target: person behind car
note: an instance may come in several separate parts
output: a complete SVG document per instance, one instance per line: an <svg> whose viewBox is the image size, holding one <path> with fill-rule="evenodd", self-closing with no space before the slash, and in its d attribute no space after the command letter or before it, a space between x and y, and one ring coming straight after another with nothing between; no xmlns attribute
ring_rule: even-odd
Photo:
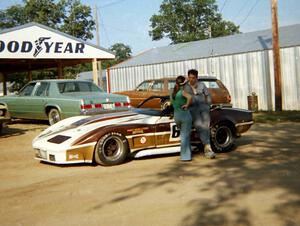
<svg viewBox="0 0 300 226"><path fill-rule="evenodd" d="M189 110L187 110L189 106L192 102L192 96L187 93L183 90L184 85L186 81L184 76L178 76L176 79L176 83L173 92L171 96L171 100L174 110L174 117L176 124L180 129L181 148L180 153L180 159L183 161L189 161L192 159L191 156L191 149L190 138L192 123L192 118L190 113Z"/></svg>
<svg viewBox="0 0 300 226"><path fill-rule="evenodd" d="M193 124L197 131L201 140L204 145L204 154L206 158L211 159L215 158L216 154L212 151L210 143L210 108L211 98L207 88L204 83L198 81L198 71L194 69L188 70L188 81L184 87L184 91L188 93L192 96L192 104L189 109L193 120Z"/></svg>

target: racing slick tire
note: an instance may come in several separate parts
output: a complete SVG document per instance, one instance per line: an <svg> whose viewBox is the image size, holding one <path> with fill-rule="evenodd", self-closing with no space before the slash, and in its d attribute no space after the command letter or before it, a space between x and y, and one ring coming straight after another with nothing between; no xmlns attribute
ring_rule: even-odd
<svg viewBox="0 0 300 226"><path fill-rule="evenodd" d="M61 118L59 110L55 108L51 108L48 114L48 120L50 125L52 125L56 123L61 120Z"/></svg>
<svg viewBox="0 0 300 226"><path fill-rule="evenodd" d="M108 166L117 165L123 163L128 155L129 151L129 147L127 139L121 134L115 132L111 132L101 137L98 142L95 148L94 157L94 159L96 163L101 165Z"/></svg>
<svg viewBox="0 0 300 226"><path fill-rule="evenodd" d="M222 122L214 125L211 129L211 145L214 151L217 152L225 152L231 150L235 143L236 137L235 139L234 132L234 126L229 123L223 122Z"/></svg>

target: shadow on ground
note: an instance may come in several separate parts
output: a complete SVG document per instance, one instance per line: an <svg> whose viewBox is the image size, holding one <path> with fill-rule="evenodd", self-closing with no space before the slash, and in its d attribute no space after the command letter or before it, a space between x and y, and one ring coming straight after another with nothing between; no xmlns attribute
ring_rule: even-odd
<svg viewBox="0 0 300 226"><path fill-rule="evenodd" d="M175 187L179 177L184 177L185 181L201 177L206 178L205 182L201 185L197 184L195 190L200 194L195 194L195 199L186 204L191 211L178 225L190 226L209 225L241 225L249 226L253 225L253 215L247 206L239 203L246 195L264 192L267 196L275 187L284 193L275 198L277 203L271 206L271 214L281 220L282 225L297 225L297 219L299 224L300 196L300 183L299 179L300 165L299 145L300 141L300 124L293 127L288 127L284 124L269 125L263 124L257 124L255 127L255 132L250 132L240 139L237 143L237 149L233 152L222 154L214 161L209 160L203 163L182 164L178 163L170 165L166 170L155 175L151 174L145 176L134 185L121 190L116 191L116 195L109 203L116 203L137 197L158 187L168 184ZM209 190L215 195L205 198L196 198L200 195ZM209 170L209 176L200 169L204 167ZM226 213L226 209L231 209L230 215ZM102 208L105 203L94 208ZM258 202L255 204L264 205Z"/></svg>
<svg viewBox="0 0 300 226"><path fill-rule="evenodd" d="M42 130L48 127L47 121L39 120L29 120L15 119L17 120L13 120L5 126L2 130L1 135L0 133L0 138L6 138L10 137L17 136L24 134L29 131L33 131Z"/></svg>

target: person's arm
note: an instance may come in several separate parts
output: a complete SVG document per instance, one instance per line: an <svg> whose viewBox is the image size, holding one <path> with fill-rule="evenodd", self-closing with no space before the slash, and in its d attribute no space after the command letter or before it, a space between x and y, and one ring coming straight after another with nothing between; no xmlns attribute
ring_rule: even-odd
<svg viewBox="0 0 300 226"><path fill-rule="evenodd" d="M203 84L203 95L204 93L206 103L209 105L211 104L211 96L209 92L207 87L206 87L205 83L201 83Z"/></svg>
<svg viewBox="0 0 300 226"><path fill-rule="evenodd" d="M183 90L182 95L187 99L187 103L181 107L183 108L181 109L187 109L192 103L192 96L188 93L184 91Z"/></svg>

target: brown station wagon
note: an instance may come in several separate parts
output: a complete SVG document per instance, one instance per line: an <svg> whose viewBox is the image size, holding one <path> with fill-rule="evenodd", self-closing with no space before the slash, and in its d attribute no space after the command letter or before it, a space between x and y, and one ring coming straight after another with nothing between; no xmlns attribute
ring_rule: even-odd
<svg viewBox="0 0 300 226"><path fill-rule="evenodd" d="M174 87L176 76L171 78L166 78L146 80L139 84L135 90L119 92L115 93L129 96L131 102L131 106L136 107L142 102L146 99L151 96L164 96L169 95ZM212 99L212 105L219 105L221 104L228 107L232 107L231 101L231 97L228 90L225 86L220 80L213 76L199 76L198 81L205 83L205 84L209 91L211 95ZM150 101L143 105L144 108L150 108L159 109L163 107L166 103L165 102L161 103L158 99L154 99Z"/></svg>

